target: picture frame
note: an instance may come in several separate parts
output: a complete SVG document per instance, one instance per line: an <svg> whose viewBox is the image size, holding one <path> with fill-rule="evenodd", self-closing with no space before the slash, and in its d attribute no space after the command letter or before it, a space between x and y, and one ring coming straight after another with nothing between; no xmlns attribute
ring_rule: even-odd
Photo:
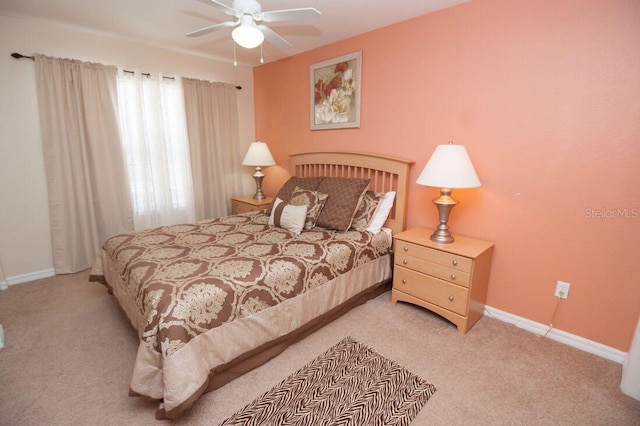
<svg viewBox="0 0 640 426"><path fill-rule="evenodd" d="M310 65L310 130L353 128L360 128L362 51L358 51L337 57Z"/></svg>

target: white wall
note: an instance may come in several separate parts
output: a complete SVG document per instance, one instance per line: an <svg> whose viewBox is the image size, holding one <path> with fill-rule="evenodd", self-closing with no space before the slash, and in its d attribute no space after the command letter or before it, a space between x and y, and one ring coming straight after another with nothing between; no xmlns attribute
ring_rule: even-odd
<svg viewBox="0 0 640 426"><path fill-rule="evenodd" d="M129 69L138 68L145 72L160 72L166 75L176 75L230 83L243 86L238 93L241 144L247 147L254 138L253 72L251 67L236 66L232 64L144 45L126 40L91 34L42 22L20 20L0 16L0 259L9 282L16 281L16 277L35 277L52 272L53 265L48 214L46 182L41 144L33 62L25 59L18 60L9 56L14 51L28 56L37 53L125 67ZM253 181L249 177L249 191Z"/></svg>

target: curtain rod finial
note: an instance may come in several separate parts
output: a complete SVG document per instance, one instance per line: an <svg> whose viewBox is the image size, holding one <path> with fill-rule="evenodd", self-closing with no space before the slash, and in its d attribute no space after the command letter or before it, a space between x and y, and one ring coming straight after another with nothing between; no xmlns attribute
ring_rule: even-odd
<svg viewBox="0 0 640 426"><path fill-rule="evenodd" d="M32 56L26 56L19 53L13 52L15 53L11 53L11 56L14 58L19 59L26 58L34 60L36 59Z"/></svg>

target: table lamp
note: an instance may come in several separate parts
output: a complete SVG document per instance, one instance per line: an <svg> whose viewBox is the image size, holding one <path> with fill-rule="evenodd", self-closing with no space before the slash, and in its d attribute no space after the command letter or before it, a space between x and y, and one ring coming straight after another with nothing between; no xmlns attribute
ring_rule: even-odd
<svg viewBox="0 0 640 426"><path fill-rule="evenodd" d="M257 190L253 197L254 199L261 200L266 198L261 188L261 184L264 177L265 176L261 169L261 166L272 166L276 164L270 152L266 143L262 142L252 142L243 160L242 164L246 166L255 166L256 170L253 176L256 182Z"/></svg>
<svg viewBox="0 0 640 426"><path fill-rule="evenodd" d="M480 182L466 150L463 145L450 144L438 145L419 176L416 183L427 186L440 188L440 197L432 201L438 209L440 223L430 238L433 242L444 243L450 243L454 241L447 225L450 212L457 203L451 196L452 188L473 188L481 186Z"/></svg>

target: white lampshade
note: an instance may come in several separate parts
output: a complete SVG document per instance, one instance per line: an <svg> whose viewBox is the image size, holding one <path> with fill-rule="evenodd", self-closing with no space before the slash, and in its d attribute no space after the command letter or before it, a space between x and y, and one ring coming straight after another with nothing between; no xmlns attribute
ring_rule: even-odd
<svg viewBox="0 0 640 426"><path fill-rule="evenodd" d="M276 164L274 159L272 156L266 143L262 142L252 142L242 162L243 165L248 166L272 166Z"/></svg>
<svg viewBox="0 0 640 426"><path fill-rule="evenodd" d="M442 188L471 188L480 187L481 184L472 164L467 152L463 145L446 144L444 145L438 145L422 171L416 182L421 185Z"/></svg>
<svg viewBox="0 0 640 426"><path fill-rule="evenodd" d="M252 17L248 15L243 15L241 19L240 25L235 28L232 32L232 38L237 44L245 48L254 48L260 45L264 40L264 35L256 25Z"/></svg>
<svg viewBox="0 0 640 426"><path fill-rule="evenodd" d="M246 166L255 166L256 170L253 176L256 183L256 192L253 198L260 200L264 199L266 195L262 192L261 185L262 181L265 175L261 170L261 166L272 166L276 164L270 152L266 143L262 142L252 142L243 160L242 164Z"/></svg>

